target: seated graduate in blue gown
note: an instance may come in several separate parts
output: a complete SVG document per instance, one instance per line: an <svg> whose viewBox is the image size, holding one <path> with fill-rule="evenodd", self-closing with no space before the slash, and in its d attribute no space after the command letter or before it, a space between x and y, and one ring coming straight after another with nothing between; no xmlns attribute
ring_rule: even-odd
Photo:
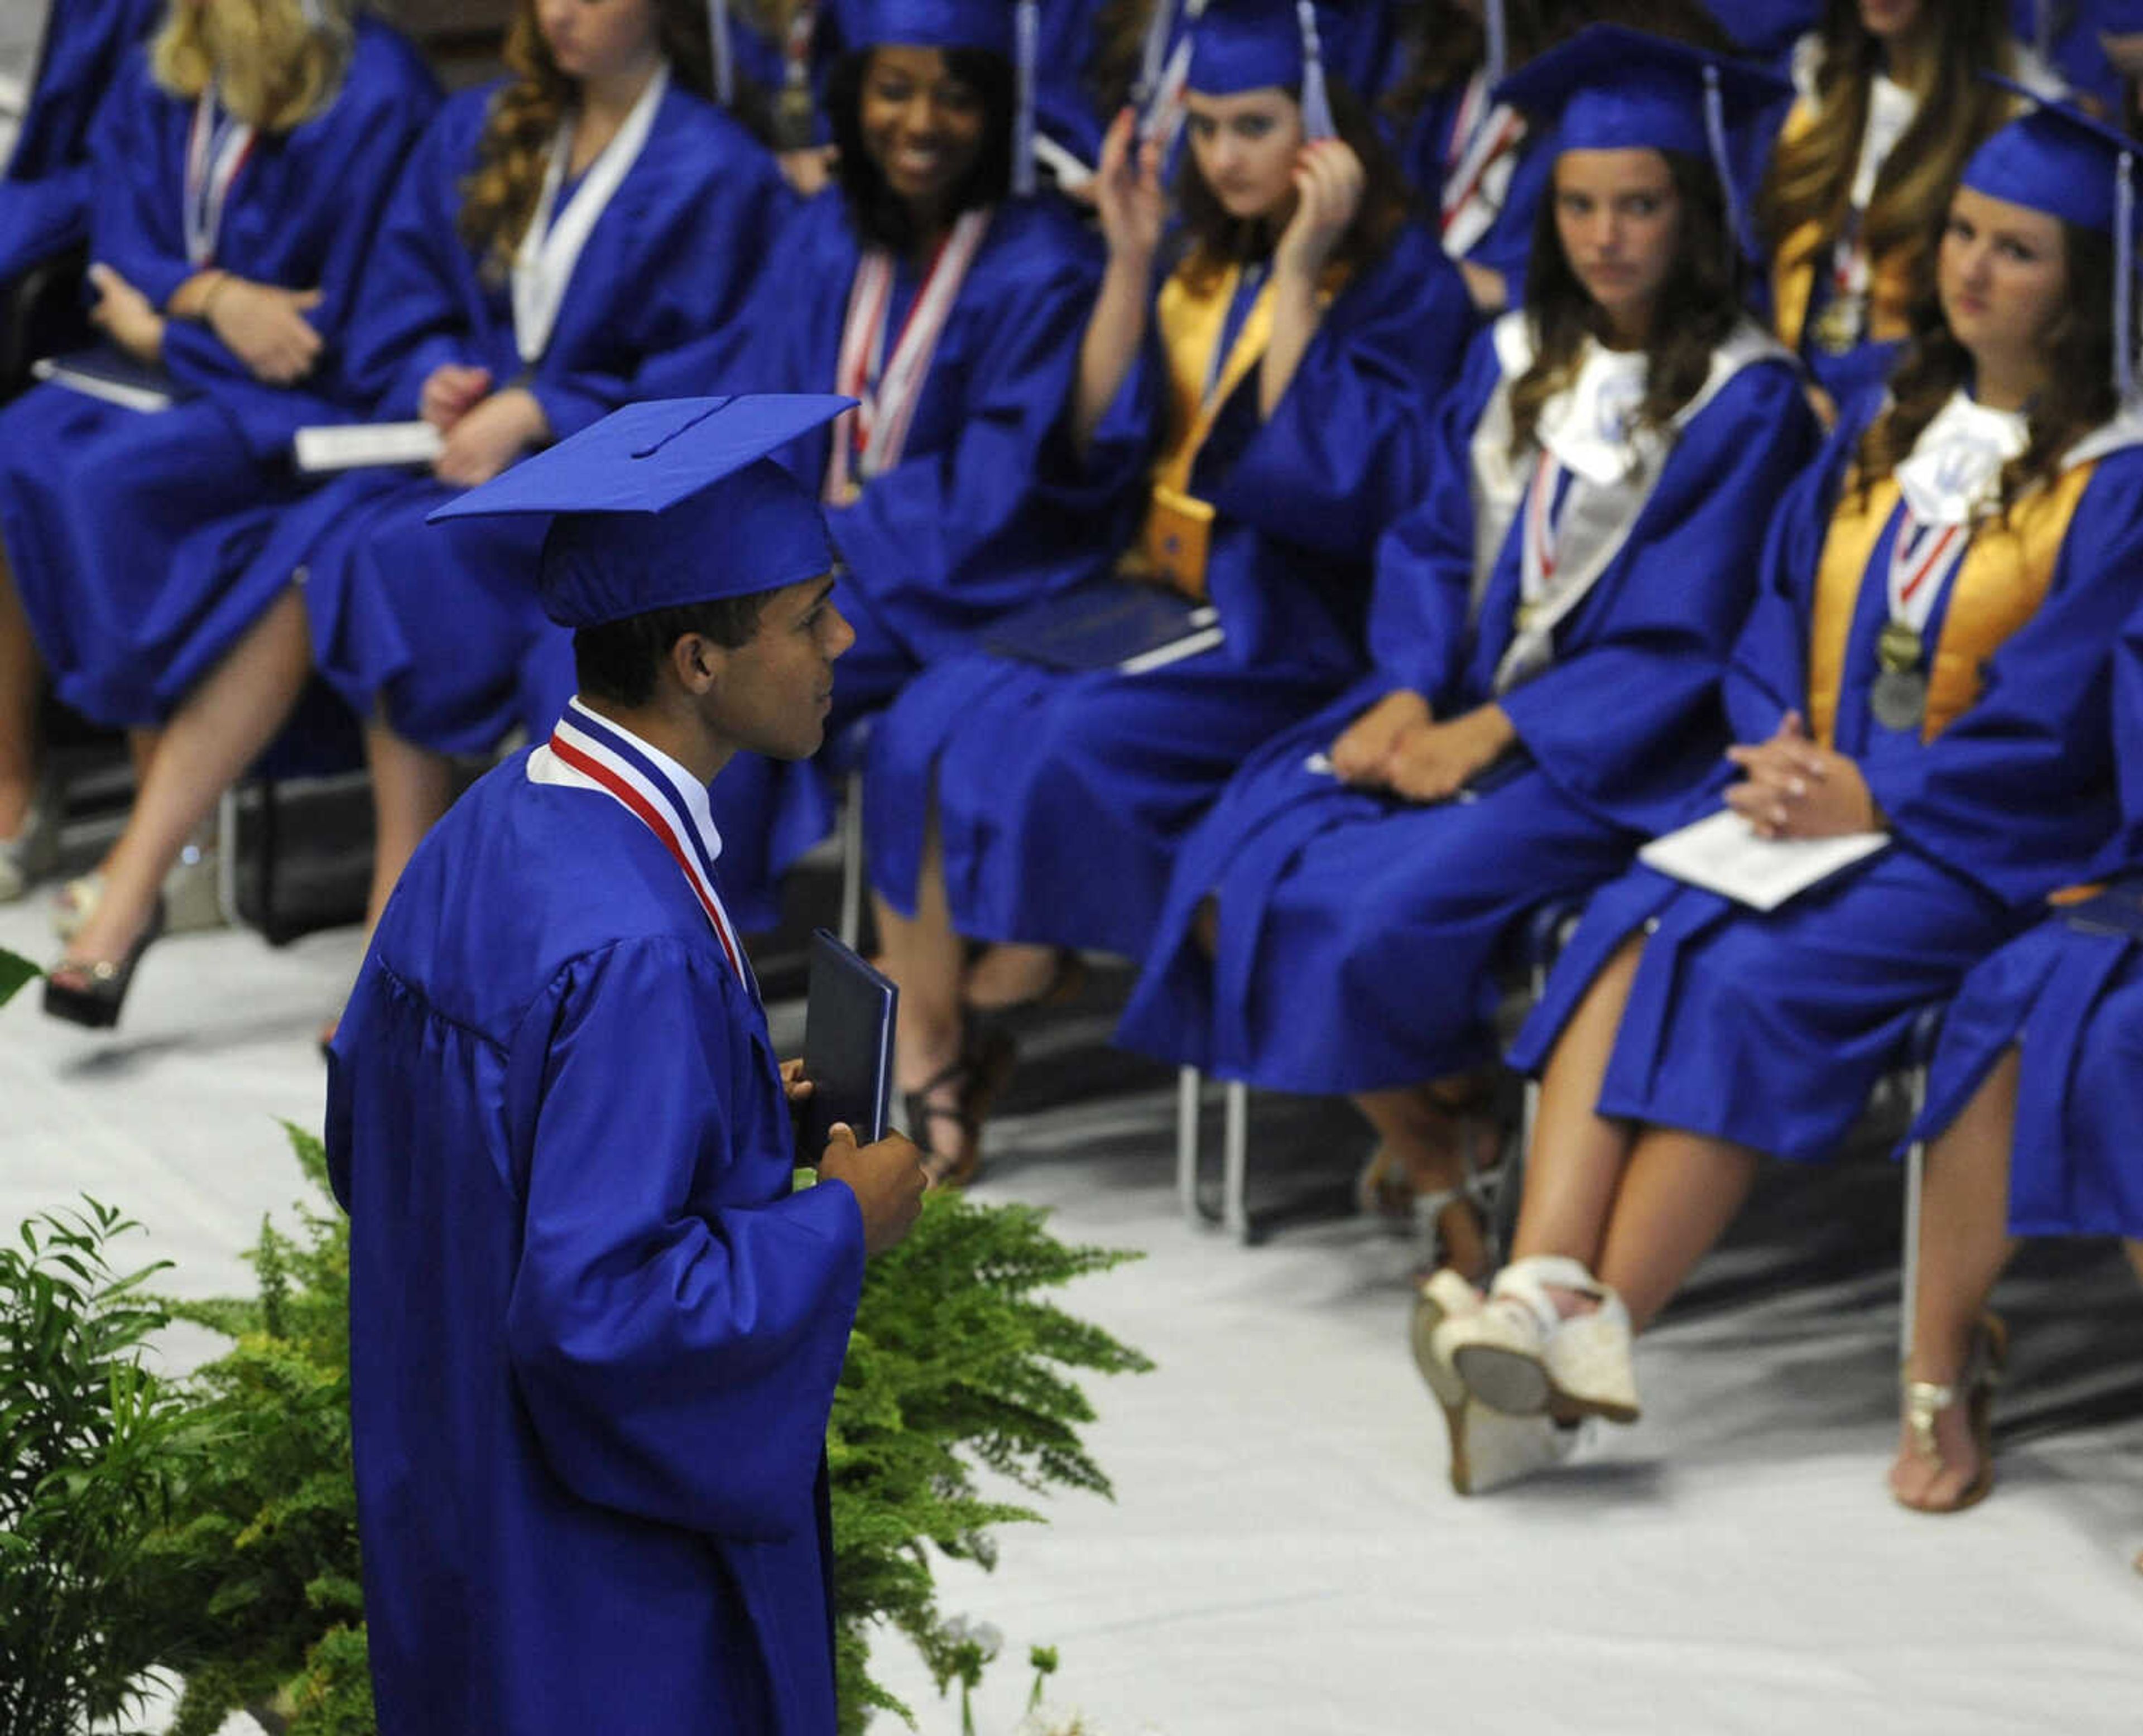
<svg viewBox="0 0 2143 1736"><path fill-rule="evenodd" d="M1986 1303L2020 1238L2118 1237L2141 1277L2143 1271L2143 611L2120 635L2111 716L2121 827L2099 871L2111 884L2080 891L2047 918L1972 970L1948 1010L1915 1137L1927 1140L1910 1353L1903 1372L1902 1442L1888 1481L1898 1501L1919 1511L1950 1511L1977 1501L1992 1486L1990 1392L2006 1361L2007 1331Z"/></svg>
<svg viewBox="0 0 2143 1736"><path fill-rule="evenodd" d="M97 132L92 318L117 349L165 373L182 402L151 413L51 383L32 388L0 414L0 898L19 896L51 861L54 812L32 809L40 674L70 707L114 727L153 728L165 715L156 680L174 648L166 598L205 582L188 535L238 507L295 497L288 443L296 427L347 416L364 401L350 369L348 335L361 265L400 161L435 101L430 77L399 35L336 0L311 12L303 0L174 4L153 45L134 51L101 111Z"/></svg>
<svg viewBox="0 0 2143 1736"><path fill-rule="evenodd" d="M314 666L365 724L378 825L370 916L375 921L403 861L451 797L449 754L488 753L517 724L544 732L572 686L567 639L543 617L527 576L534 536L524 527L473 524L427 529L430 509L639 394L649 359L722 328L741 305L789 196L765 149L706 101L705 28L700 0L626 0L594 10L555 11L522 0L507 42L510 77L449 100L412 155L383 219L350 324L348 368L384 423L421 418L438 429L442 449L428 470L354 469L291 504L238 513L189 542L198 599L156 663L157 698L176 710L126 833L104 864L102 897L70 947L72 960L117 961L148 927L158 882L193 823L276 733ZM176 573L165 578L158 611L176 617Z"/></svg>
<svg viewBox="0 0 2143 1736"><path fill-rule="evenodd" d="M997 616L1076 576L1097 533L1088 495L1049 486L1039 458L1061 419L1098 269L1097 250L1061 198L1017 190L1028 175L1013 161L1020 121L1011 7L1000 0L858 0L841 9L852 50L837 67L828 93L839 151L839 181L793 217L775 248L781 269L768 273L737 333L685 353L661 368L653 388L668 391L842 389L864 407L788 455L798 473L821 487L849 577L846 611L858 634L828 734L835 742L932 660L964 648ZM833 827L834 789L824 763L779 766L745 754L725 772L714 799L730 848L723 873L725 896L748 932L775 926L781 874Z"/></svg>
<svg viewBox="0 0 2143 1736"><path fill-rule="evenodd" d="M33 0L19 10L32 36L17 43L24 51L12 121L0 121L0 288L85 240L89 232L92 201L92 132L97 110L134 48L141 42L162 10L161 0Z"/></svg>
<svg viewBox="0 0 2143 1736"><path fill-rule="evenodd" d="M1445 1219L1454 1261L1472 1273L1485 1254L1472 1214L1457 1196L1471 1145L1493 1142L1493 1119L1459 1112L1487 1091L1499 972L1529 913L1547 901L1576 898L1619 872L1728 744L1715 692L1774 506L1819 443L1790 358L1746 315L1735 202L1705 140L1704 77L1720 64L1661 38L1599 26L1535 61L1498 91L1554 138L1525 308L1484 332L1440 421L1433 465L1418 503L1378 545L1368 640L1375 669L1320 713L1260 749L1176 855L1166 913L1118 1036L1128 1046L1284 1091L1353 1093L1384 1140L1364 1184L1364 1204L1418 1213L1432 1247ZM1734 121L1745 126L1771 101L1774 80L1727 66Z"/></svg>
<svg viewBox="0 0 2143 1736"><path fill-rule="evenodd" d="M2143 32L2143 8L2134 0L2010 0L2011 26L2014 34L2076 94L2118 126L2122 125L2126 99L2124 75L2107 52L2104 38Z"/></svg>
<svg viewBox="0 0 2143 1736"><path fill-rule="evenodd" d="M1769 842L1872 835L1880 848L1767 912L1640 867L1595 895L1514 1049L1513 1065L1543 1076L1513 1254L1486 1304L1445 1273L1423 1295L1424 1372L1532 1427L1530 1462L1553 1458L1561 1436L1545 1412L1636 1415L1631 1345L1736 1213L1764 1155L1807 1164L1830 1159L1882 1076L1903 1064L1917 1015L2093 865L2117 827L2108 716L2120 631L2143 597L2143 418L2123 409L2133 334L2115 343L2116 169L2128 146L2079 114L2042 108L2011 124L1975 155L1952 200L1937 252L1938 299L1924 308L1889 398L1849 415L1774 524L1760 596L1738 644L1724 690L1738 747L1683 818L1730 808L1749 823L1744 849L1762 860Z"/></svg>
<svg viewBox="0 0 2143 1736"><path fill-rule="evenodd" d="M2009 31L2005 0L1930 0L1883 7L1871 23L1858 0L1829 0L1820 28L1801 40L1791 62L1799 97L1784 121L1760 208L1764 245L1770 256L1774 329L1809 367L1827 417L1883 381L1899 356L1912 308L1932 292L1930 238L1966 158L2012 111L2010 98L1978 77L1991 72L2022 79L2045 95L2059 94L2061 83Z"/></svg>
<svg viewBox="0 0 2143 1736"><path fill-rule="evenodd" d="M713 881L720 843L705 786L729 753L807 754L818 744L847 628L829 599L834 557L816 500L761 453L843 408L825 396L634 404L442 510L555 519L539 556L543 606L573 637L581 689L553 731L482 779L423 843L377 930L330 1057L326 1138L334 1190L350 1214L351 1422L369 1642L380 1729L404 1736L586 1736L607 1731L830 1736L836 1728L825 1432L869 1256L898 1241L919 1209L924 1180L915 1147L898 1135L864 1147L840 1125L822 1152L798 1153L790 1112L804 1082L775 1061L756 987ZM796 1189L799 1160L816 1164L817 1185Z"/></svg>
<svg viewBox="0 0 2143 1736"><path fill-rule="evenodd" d="M979 1117L1008 1057L963 1016L962 937L1008 942L979 977L1011 998L1041 990L1056 947L1142 955L1160 913L1174 851L1246 753L1326 702L1358 674L1369 555L1377 537L1422 486L1436 400L1456 375L1473 322L1462 280L1431 240L1408 222L1398 172L1360 104L1309 62L1296 9L1284 0L1215 0L1195 27L1176 233L1166 232L1158 142L1136 143L1131 110L1112 128L1098 190L1111 264L1084 340L1064 445L1049 460L1111 493L1119 534L1089 565L1089 583L1106 596L1149 586L1210 604L1219 628L1172 661L1067 670L1007 654L949 658L918 678L873 730L864 776L866 843L885 966L904 994L898 1071L948 1175L973 1169Z"/></svg>

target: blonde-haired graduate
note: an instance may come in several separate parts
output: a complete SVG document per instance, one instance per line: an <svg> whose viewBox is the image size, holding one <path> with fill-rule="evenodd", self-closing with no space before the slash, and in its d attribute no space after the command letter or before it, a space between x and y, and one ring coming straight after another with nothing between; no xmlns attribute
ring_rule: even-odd
<svg viewBox="0 0 2143 1736"><path fill-rule="evenodd" d="M2044 95L2059 94L2061 83L2009 30L2006 0L1829 0L1820 27L1798 43L1792 62L1799 96L1780 133L1759 206L1764 243L1773 260L1770 285L1776 331L1808 365L1823 403L1832 412L1884 379L1908 335L1911 307L1931 291L1932 235L1967 158L2013 109L2009 96L1980 77L1989 72L2018 77Z"/></svg>
<svg viewBox="0 0 2143 1736"><path fill-rule="evenodd" d="M1777 518L1759 596L1725 680L1734 762L1688 808L1691 820L1725 804L1747 822L1760 868L1769 841L1861 837L1875 852L1767 911L1640 867L1595 895L1512 1058L1543 1079L1512 1259L1482 1299L1443 1274L1424 1292L1416 1343L1428 1372L1531 1430L1503 1443L1515 1467L1552 1459L1561 1439L1549 1414L1634 1417L1639 1407L1631 1346L1736 1214L1764 1156L1812 1164L1831 1158L1879 1076L1902 1064L1916 1016L2096 863L2117 828L2110 719L2122 627L2143 598L2143 419L2126 408L2134 373L2125 141L2052 106L2009 124L1973 156L1936 246L1938 299L1926 307L1889 396L1848 416Z"/></svg>
<svg viewBox="0 0 2143 1736"><path fill-rule="evenodd" d="M103 864L101 892L70 945L69 967L121 966L151 923L158 882L194 824L281 726L313 667L364 722L378 823L371 913L375 919L405 860L451 798L449 754L489 752L517 725L546 730L572 687L567 641L542 616L527 576L539 533L523 526L426 525L431 509L637 396L649 359L723 327L745 299L789 195L767 152L710 103L704 0L520 0L507 40L507 77L449 99L413 151L384 217L350 319L348 370L380 421L432 423L439 448L428 468L354 470L290 507L232 522L211 540L214 610L164 650L153 667L158 700L179 710L126 831ZM116 1018L125 977L106 973L105 1012Z"/></svg>
<svg viewBox="0 0 2143 1736"><path fill-rule="evenodd" d="M1352 1095L1383 1140L1364 1200L1418 1219L1426 1239L1470 1274L1486 1259L1480 1225L1462 1195L1466 1143L1486 1143L1472 1101L1485 1088L1498 962L1533 908L1608 880L1726 744L1715 702L1719 670L1749 601L1764 524L1818 441L1789 358L1745 315L1732 193L1707 140L1707 90L1742 128L1772 101L1776 81L1658 37L1601 26L1535 60L1498 92L1555 139L1523 308L1482 334L1442 416L1425 487L1378 547L1368 637L1375 668L1324 710L1259 750L1178 852L1165 913L1118 1036L1126 1046L1281 1091Z"/></svg>
<svg viewBox="0 0 2143 1736"><path fill-rule="evenodd" d="M289 443L299 426L349 417L365 403L347 340L364 264L401 161L437 101L430 76L403 37L339 0L173 0L155 37L128 61L101 109L95 141L91 317L116 348L163 373L182 402L156 413L126 408L52 383L33 388L0 418L0 898L19 898L52 861L57 814L37 798L36 720L40 685L47 679L65 703L104 725L152 731L169 713L156 679L213 580L188 537L232 512L297 497Z"/></svg>

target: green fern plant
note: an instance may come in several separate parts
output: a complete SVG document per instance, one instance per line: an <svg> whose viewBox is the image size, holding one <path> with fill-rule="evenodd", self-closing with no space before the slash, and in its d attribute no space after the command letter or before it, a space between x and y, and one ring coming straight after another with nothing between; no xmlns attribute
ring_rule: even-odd
<svg viewBox="0 0 2143 1736"><path fill-rule="evenodd" d="M986 1468L1033 1494L1062 1486L1106 1496L1110 1484L1079 1438L1094 1414L1076 1377L1146 1369L1146 1358L1042 1298L1043 1293L1135 1256L1058 1243L1039 1210L934 1193L902 1246L871 1263L829 1430L839 1699L844 1736L882 1709L914 1719L868 1672L871 1644L891 1630L917 1645L941 1689L979 1673L958 1628L941 1619L933 1595L932 1551L994 1564L996 1526L1041 1519L1031 1506L986 1496L978 1481ZM181 1617L161 1660L187 1677L172 1736L207 1736L236 1708L271 1708L294 1736L372 1736L374 1720L364 1649L348 1412L348 1223L339 1212L299 1206L294 1235L265 1224L250 1257L260 1293L251 1299L168 1304L172 1313L232 1338L235 1348L194 1377L190 1415L216 1448L191 1468L152 1551L162 1595ZM299 1163L322 1191L327 1178L319 1141L290 1129Z"/></svg>

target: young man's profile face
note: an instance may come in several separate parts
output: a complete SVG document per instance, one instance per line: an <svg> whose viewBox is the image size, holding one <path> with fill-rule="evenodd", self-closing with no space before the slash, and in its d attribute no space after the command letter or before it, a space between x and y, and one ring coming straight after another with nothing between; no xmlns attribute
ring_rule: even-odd
<svg viewBox="0 0 2143 1736"><path fill-rule="evenodd" d="M828 574L772 591L761 608L757 631L747 643L725 652L723 677L706 695L705 715L710 726L736 748L784 759L806 759L821 745L833 687L834 660L854 642L855 635L832 602L833 577Z"/></svg>

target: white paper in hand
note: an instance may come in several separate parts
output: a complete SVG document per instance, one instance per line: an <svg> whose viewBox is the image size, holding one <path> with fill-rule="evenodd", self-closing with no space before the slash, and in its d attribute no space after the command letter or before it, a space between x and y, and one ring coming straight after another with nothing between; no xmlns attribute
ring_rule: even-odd
<svg viewBox="0 0 2143 1736"><path fill-rule="evenodd" d="M386 423L314 426L298 429L294 438L294 458L299 470L309 473L336 472L354 468L427 465L438 457L443 443L440 432L432 423L422 420Z"/></svg>
<svg viewBox="0 0 2143 1736"><path fill-rule="evenodd" d="M1819 839L1772 840L1759 837L1745 818L1724 808L1711 816L1654 840L1639 851L1639 861L1659 873L1731 898L1750 908L1768 912L1888 846L1888 834L1868 831Z"/></svg>

